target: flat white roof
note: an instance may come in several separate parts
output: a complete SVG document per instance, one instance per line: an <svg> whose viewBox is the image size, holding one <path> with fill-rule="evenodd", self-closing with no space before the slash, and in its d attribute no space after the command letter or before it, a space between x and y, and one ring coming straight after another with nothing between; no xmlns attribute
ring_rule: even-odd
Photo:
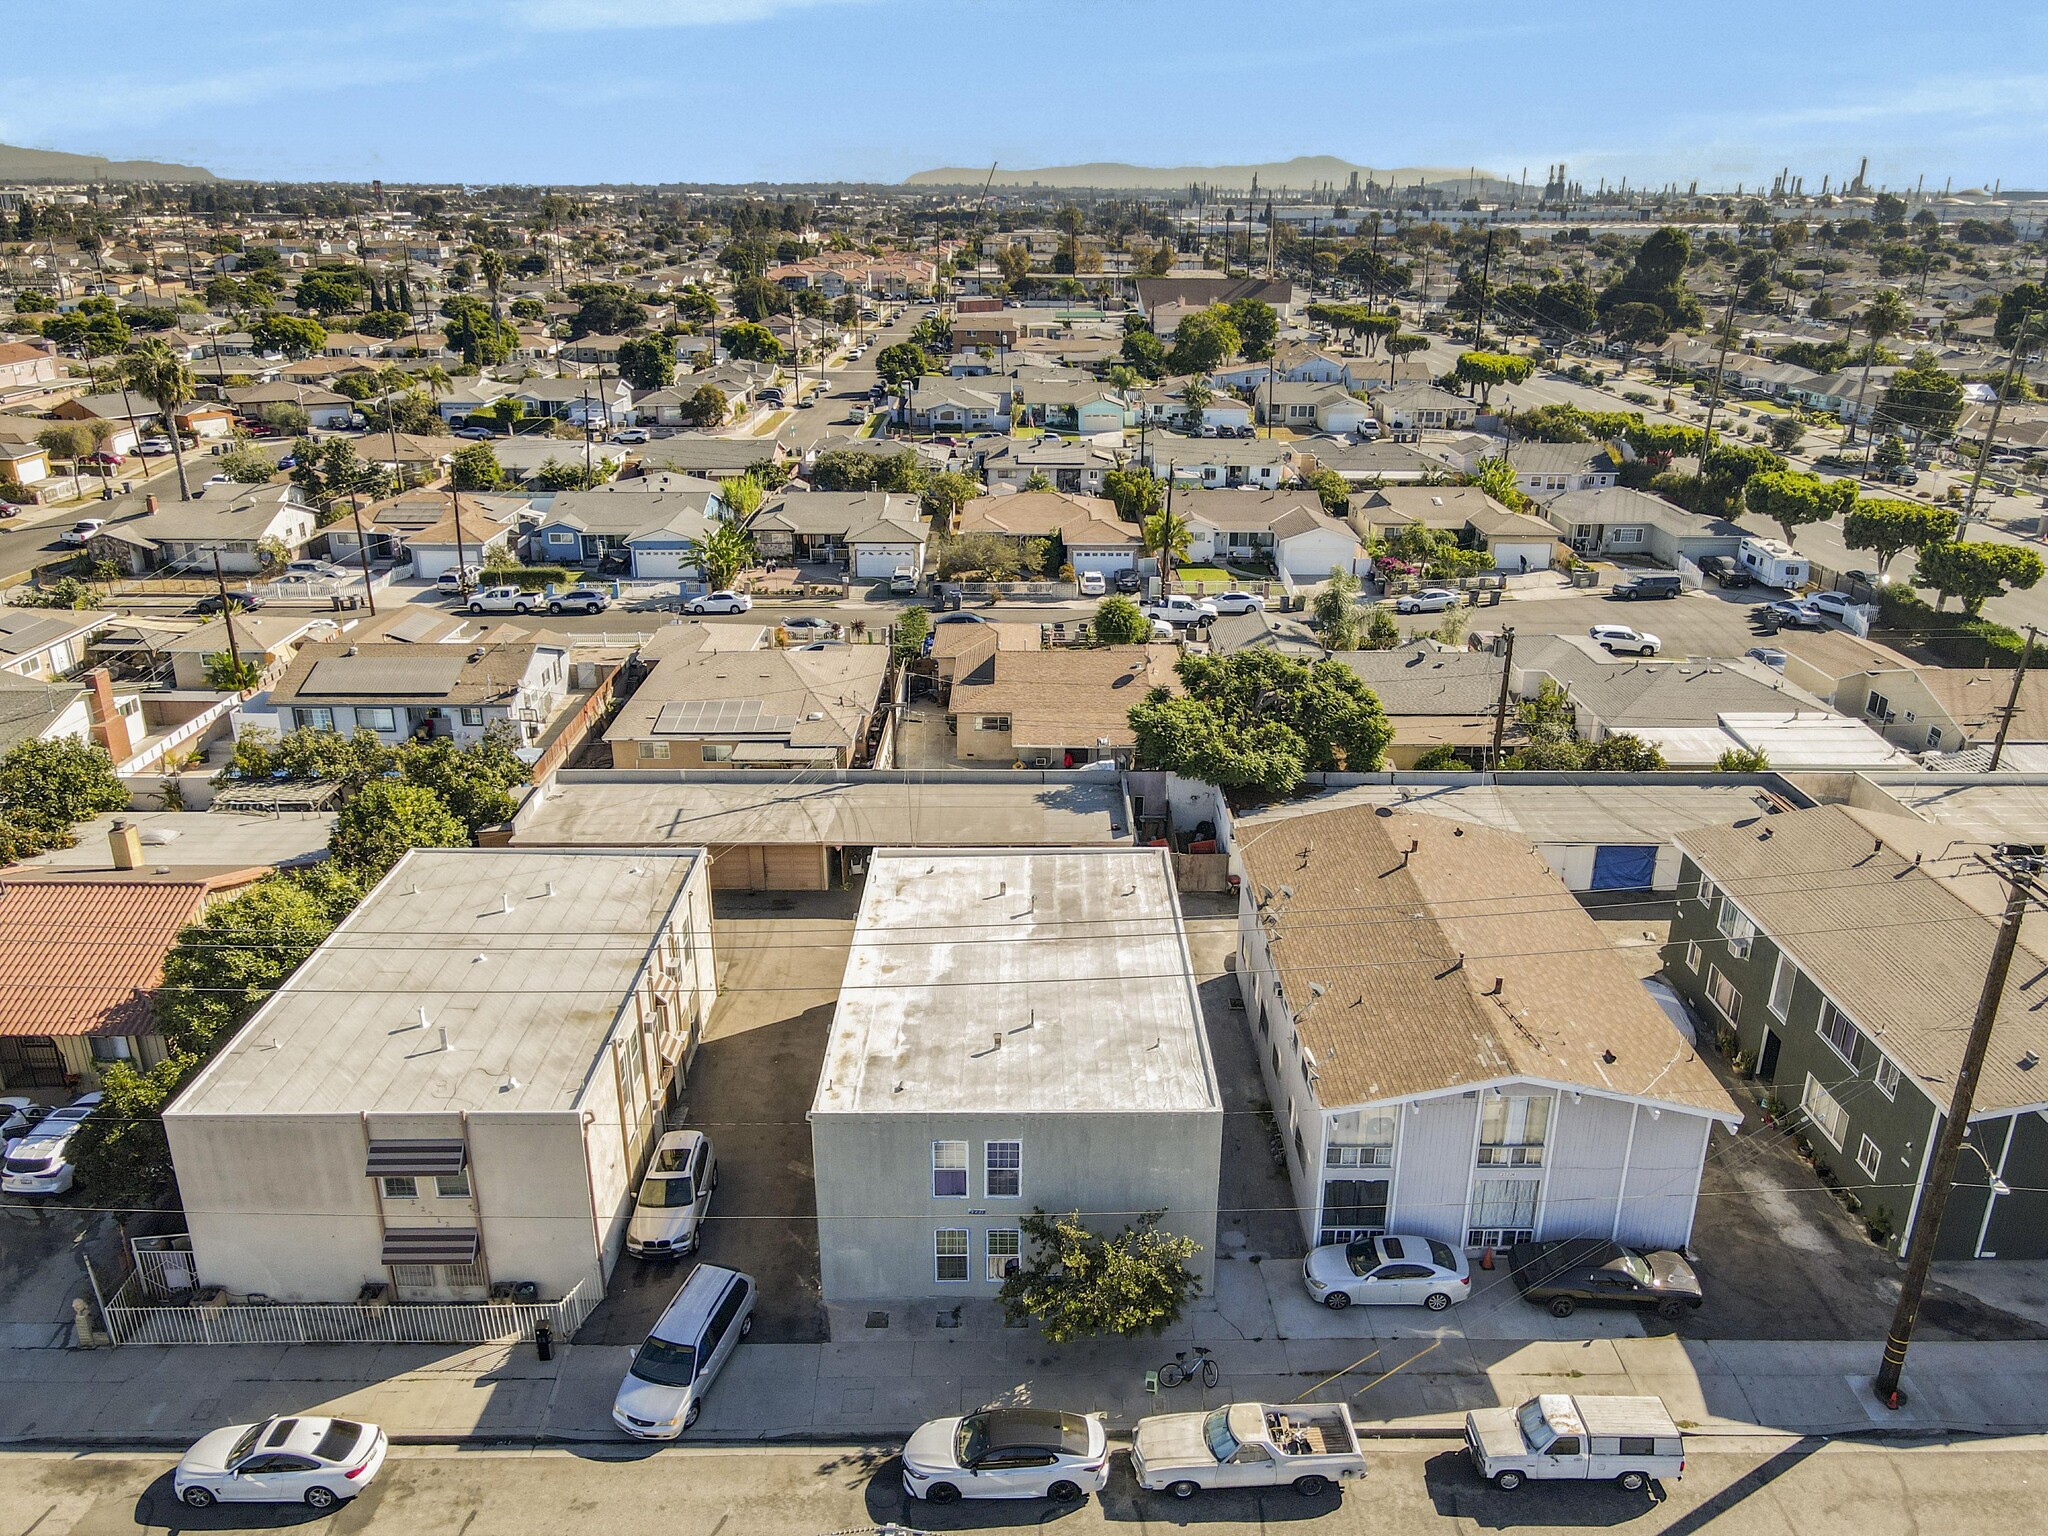
<svg viewBox="0 0 2048 1536"><path fill-rule="evenodd" d="M167 1113L178 1116L569 1111L578 1103L599 1051L700 855L700 850L416 849L409 852L187 1088Z"/></svg>
<svg viewBox="0 0 2048 1536"><path fill-rule="evenodd" d="M1050 850L878 851L870 869L812 1113L1181 1113L1221 1108L1166 849L1107 848Z"/></svg>

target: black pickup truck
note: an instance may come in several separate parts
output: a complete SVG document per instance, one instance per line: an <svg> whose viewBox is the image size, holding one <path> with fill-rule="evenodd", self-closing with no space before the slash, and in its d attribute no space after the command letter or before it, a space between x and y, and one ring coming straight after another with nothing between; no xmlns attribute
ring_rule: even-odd
<svg viewBox="0 0 2048 1536"><path fill-rule="evenodd" d="M1670 1250L1642 1251L1601 1239L1573 1239L1553 1242L1517 1243L1508 1254L1512 1279L1525 1300L1548 1307L1553 1316L1568 1317L1581 1305L1630 1306L1652 1310L1661 1318L1672 1321L1704 1304L1697 1276L1683 1256Z"/></svg>

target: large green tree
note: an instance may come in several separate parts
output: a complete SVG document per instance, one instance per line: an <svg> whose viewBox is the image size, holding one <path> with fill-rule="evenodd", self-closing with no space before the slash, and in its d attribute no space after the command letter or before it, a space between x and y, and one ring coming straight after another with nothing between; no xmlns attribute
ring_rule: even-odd
<svg viewBox="0 0 2048 1536"><path fill-rule="evenodd" d="M1130 712L1142 767L1165 769L1227 788L1287 794L1307 771L1376 770L1393 732L1376 697L1349 668L1332 661L1305 662L1268 651L1248 650L1225 656L1184 656L1176 668L1186 692L1181 697L1157 688Z"/></svg>
<svg viewBox="0 0 2048 1536"><path fill-rule="evenodd" d="M490 444L486 442L474 442L453 453L450 462L451 485L458 491L484 492L497 488L504 480L504 472Z"/></svg>
<svg viewBox="0 0 2048 1536"><path fill-rule="evenodd" d="M633 387L642 390L664 389L673 381L675 369L674 342L665 335L628 338L620 344L618 366L620 377Z"/></svg>
<svg viewBox="0 0 2048 1536"><path fill-rule="evenodd" d="M30 738L0 754L0 858L13 859L73 842L72 827L98 815L125 809L130 798L104 748L66 736L48 740Z"/></svg>
<svg viewBox="0 0 2048 1536"><path fill-rule="evenodd" d="M1945 439L1952 435L1965 401L1963 382L1940 366L1930 354L1922 352L1893 376L1879 403L1872 424L1872 431L1907 429L1922 438Z"/></svg>
<svg viewBox="0 0 2048 1536"><path fill-rule="evenodd" d="M1126 521L1141 524L1162 508L1165 495L1165 483L1145 466L1120 464L1103 475L1103 493L1114 505L1119 516Z"/></svg>
<svg viewBox="0 0 2048 1536"><path fill-rule="evenodd" d="M1200 1282L1188 1266L1201 1249L1193 1239L1160 1231L1163 1212L1147 1212L1112 1236L1091 1232L1077 1211L1052 1217L1039 1209L1019 1223L1029 1247L1003 1283L998 1297L1011 1323L1036 1322L1048 1343L1060 1344L1093 1338L1156 1335L1178 1321Z"/></svg>
<svg viewBox="0 0 2048 1536"><path fill-rule="evenodd" d="M1184 316L1177 327L1166 361L1167 371L1176 374L1205 373L1216 368L1240 351L1241 337L1228 315L1219 305Z"/></svg>
<svg viewBox="0 0 2048 1536"><path fill-rule="evenodd" d="M1889 337L1905 332L1911 320L1911 311L1897 290L1888 287L1877 290L1858 318L1866 339L1862 370L1856 402L1859 414L1867 394L1869 379L1880 344ZM1851 421L1847 437L1853 439L1857 428L1857 422Z"/></svg>
<svg viewBox="0 0 2048 1536"><path fill-rule="evenodd" d="M892 387L907 385L922 377L936 373L938 369L937 361L922 347L913 342L900 342L885 348L876 356L876 370L883 383Z"/></svg>
<svg viewBox="0 0 2048 1536"><path fill-rule="evenodd" d="M1743 502L1748 511L1776 522L1789 542L1795 539L1797 527L1827 521L1848 510L1856 502L1856 483L1848 478L1825 480L1813 474L1788 469L1755 474L1744 483Z"/></svg>
<svg viewBox="0 0 2048 1536"><path fill-rule="evenodd" d="M1109 595L1098 603L1093 622L1095 638L1100 642L1113 645L1138 644L1150 640L1151 622L1128 596Z"/></svg>
<svg viewBox="0 0 2048 1536"><path fill-rule="evenodd" d="M1272 356L1278 335L1279 321L1276 311L1262 301L1249 297L1233 301L1223 306L1225 315L1239 335L1239 351L1246 360L1262 361Z"/></svg>
<svg viewBox="0 0 2048 1536"><path fill-rule="evenodd" d="M79 1181L93 1192L94 1201L103 1207L112 1207L124 1214L152 1209L172 1185L174 1170L161 1118L162 1110L203 1063L200 1057L179 1051L145 1071L128 1062L110 1062L100 1073L101 1106L75 1132L67 1151Z"/></svg>
<svg viewBox="0 0 2048 1536"><path fill-rule="evenodd" d="M1924 503L1897 499L1876 498L1859 500L1843 518L1842 537L1847 548L1868 551L1876 555L1879 574L1883 578L1895 558L1904 551L1953 540L1958 526L1958 511Z"/></svg>
<svg viewBox="0 0 2048 1536"><path fill-rule="evenodd" d="M727 589L742 570L754 563L757 558L753 539L737 522L722 519L698 548L698 564L706 582L714 589Z"/></svg>
<svg viewBox="0 0 2048 1536"><path fill-rule="evenodd" d="M326 345L328 331L317 319L271 312L251 325L249 333L253 343L260 351L280 353L289 360L300 360L312 356Z"/></svg>
<svg viewBox="0 0 2048 1536"><path fill-rule="evenodd" d="M338 814L330 841L330 855L341 867L358 875L368 884L377 881L409 848L470 846L470 832L435 791L420 784L380 780L365 786Z"/></svg>
<svg viewBox="0 0 2048 1536"><path fill-rule="evenodd" d="M764 326L745 320L740 320L722 330L719 335L719 344L730 358L745 361L775 362L782 357L785 349L777 337Z"/></svg>
<svg viewBox="0 0 2048 1536"><path fill-rule="evenodd" d="M1979 616L1986 601L2012 590L2029 590L2039 582L2045 570L2041 556L2029 548L1986 540L1964 542L1946 541L1929 544L1920 549L1913 584L1937 592L1937 609L1954 597L1971 616Z"/></svg>
<svg viewBox="0 0 2048 1536"><path fill-rule="evenodd" d="M474 367L503 363L519 343L518 333L510 323L493 317L485 301L466 295L452 295L442 306L444 336L450 348L460 353L464 363Z"/></svg>
<svg viewBox="0 0 2048 1536"><path fill-rule="evenodd" d="M1489 407L1491 389L1497 385L1518 384L1526 381L1533 371L1533 364L1529 358L1515 354L1478 351L1466 351L1460 355L1454 367L1454 374L1459 381L1478 390L1481 409Z"/></svg>
<svg viewBox="0 0 2048 1536"><path fill-rule="evenodd" d="M1628 266L1617 274L1599 296L1595 307L1604 318L1622 304L1637 303L1652 305L1661 312L1667 330L1696 329L1704 322L1700 303L1685 285L1685 273L1691 254L1691 238L1685 231L1668 227L1657 230L1636 247Z"/></svg>

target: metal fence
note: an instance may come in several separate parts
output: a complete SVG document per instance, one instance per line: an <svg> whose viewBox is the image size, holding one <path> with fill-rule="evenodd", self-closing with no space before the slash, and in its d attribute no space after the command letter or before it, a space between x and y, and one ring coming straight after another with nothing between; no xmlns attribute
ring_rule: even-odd
<svg viewBox="0 0 2048 1536"><path fill-rule="evenodd" d="M597 1304L580 1283L561 1301L541 1303L337 1304L230 1302L176 1305L155 1300L141 1272L130 1276L104 1307L107 1329L118 1344L197 1345L361 1343L479 1344L532 1339L536 1328L545 1323L558 1340L568 1340Z"/></svg>

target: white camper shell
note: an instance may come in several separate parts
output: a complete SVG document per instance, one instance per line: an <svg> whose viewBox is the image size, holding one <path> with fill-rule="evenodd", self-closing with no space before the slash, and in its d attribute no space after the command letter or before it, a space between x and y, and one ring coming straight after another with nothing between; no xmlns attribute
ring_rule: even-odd
<svg viewBox="0 0 2048 1536"><path fill-rule="evenodd" d="M1646 1488L1651 1478L1676 1478L1684 1472L1684 1451L1681 1433L1659 1397L1578 1397L1547 1393L1513 1408L1492 1408L1467 1413L1465 1436L1476 1471L1503 1490L1513 1490L1529 1479L1602 1480L1632 1491Z"/></svg>

